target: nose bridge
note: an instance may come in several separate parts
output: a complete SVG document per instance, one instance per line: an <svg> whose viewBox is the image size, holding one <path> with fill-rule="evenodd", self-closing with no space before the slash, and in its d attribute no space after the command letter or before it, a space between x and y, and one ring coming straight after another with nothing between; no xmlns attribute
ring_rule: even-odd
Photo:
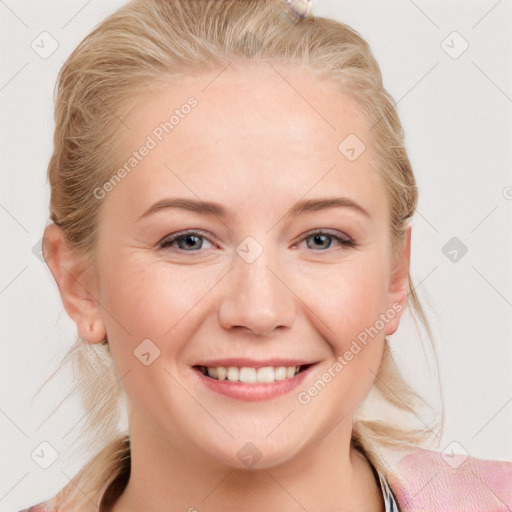
<svg viewBox="0 0 512 512"><path fill-rule="evenodd" d="M225 328L236 327L244 327L259 335L270 334L276 327L283 326L290 327L295 315L293 295L285 284L285 277L280 275L281 271L278 259L274 252L248 237L237 248L232 270L228 275L228 279L219 310L220 322Z"/></svg>

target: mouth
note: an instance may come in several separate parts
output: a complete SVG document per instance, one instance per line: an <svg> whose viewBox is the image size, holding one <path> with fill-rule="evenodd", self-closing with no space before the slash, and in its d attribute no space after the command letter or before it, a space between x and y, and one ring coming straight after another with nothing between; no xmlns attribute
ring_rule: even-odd
<svg viewBox="0 0 512 512"><path fill-rule="evenodd" d="M239 382L245 384L255 384L270 383L292 379L300 373L308 369L313 364L301 364L303 365L255 366L217 366L195 365L193 368L197 371L201 372L203 376L215 380L220 381Z"/></svg>
<svg viewBox="0 0 512 512"><path fill-rule="evenodd" d="M209 391L234 399L251 402L271 399L286 395L303 383L314 370L316 362L311 363L295 360L282 360L276 359L263 362L245 359L231 359L205 362L201 364L194 365L192 368L202 386Z"/></svg>

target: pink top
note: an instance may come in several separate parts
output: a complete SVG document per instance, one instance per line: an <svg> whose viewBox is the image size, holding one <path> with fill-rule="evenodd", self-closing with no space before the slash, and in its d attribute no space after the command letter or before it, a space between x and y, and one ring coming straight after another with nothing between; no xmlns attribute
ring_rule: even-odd
<svg viewBox="0 0 512 512"><path fill-rule="evenodd" d="M418 448L400 460L395 471L389 479L389 484L396 498L401 511L421 512L512 512L512 462L480 459L464 455L448 454Z"/></svg>

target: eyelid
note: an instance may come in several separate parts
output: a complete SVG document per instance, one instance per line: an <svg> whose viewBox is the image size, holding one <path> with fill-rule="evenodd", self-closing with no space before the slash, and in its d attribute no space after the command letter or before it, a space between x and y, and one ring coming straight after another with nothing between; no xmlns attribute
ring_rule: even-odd
<svg viewBox="0 0 512 512"><path fill-rule="evenodd" d="M329 229L320 228L316 228L307 232L299 238L297 242L293 246L297 244L314 235L319 234L331 236L338 239L342 245L353 246L357 245L355 241L350 236L345 233Z"/></svg>
<svg viewBox="0 0 512 512"><path fill-rule="evenodd" d="M187 236L192 236L196 235L207 240L212 244L216 244L215 240L217 240L213 236L200 229L187 229L180 231L167 235L163 238L157 243L157 247L166 249L165 244L169 244L175 241L180 238ZM184 251L187 252L195 252L193 251Z"/></svg>
<svg viewBox="0 0 512 512"><path fill-rule="evenodd" d="M303 234L292 246L292 248L307 239L318 234L322 235L326 235L338 240L341 246L350 247L355 247L357 244L350 236L345 233L326 228L315 228ZM217 245L215 237L200 229L187 229L171 234L167 235L157 243L158 248L166 249L166 244L170 244L183 237L188 236L196 236L206 239L211 243ZM193 253L202 251L182 251ZM315 252L328 252L320 250Z"/></svg>

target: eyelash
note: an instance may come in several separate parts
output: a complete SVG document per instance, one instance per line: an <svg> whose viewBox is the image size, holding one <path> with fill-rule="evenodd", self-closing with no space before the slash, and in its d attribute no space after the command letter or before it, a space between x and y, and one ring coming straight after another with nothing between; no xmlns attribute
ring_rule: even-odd
<svg viewBox="0 0 512 512"><path fill-rule="evenodd" d="M338 241L340 245L349 248L353 248L358 245L348 237L347 238L343 238L327 231L319 229L305 234L294 246L309 238L320 235L324 235L329 237ZM181 239L183 239L189 236L195 236L199 238L204 238L208 240L212 243L209 239L200 232L196 231L188 231L168 236L158 243L159 248L164 249L170 247L175 242ZM191 251L183 251L188 253L200 252L200 250L193 250ZM314 252L327 252L330 246L327 249Z"/></svg>

